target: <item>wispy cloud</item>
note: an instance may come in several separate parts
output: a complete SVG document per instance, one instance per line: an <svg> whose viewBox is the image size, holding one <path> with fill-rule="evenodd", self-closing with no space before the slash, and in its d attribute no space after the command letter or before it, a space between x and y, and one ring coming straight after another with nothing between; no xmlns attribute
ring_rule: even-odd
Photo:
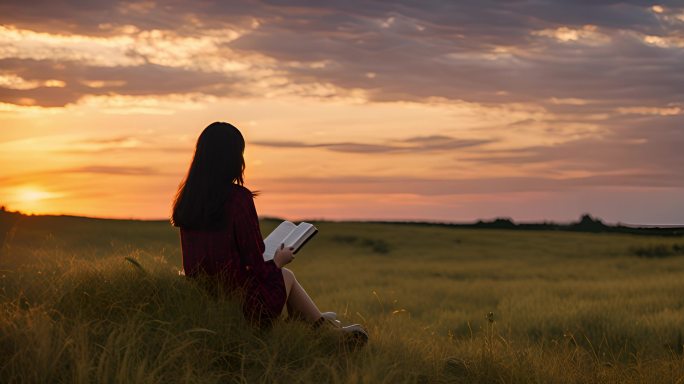
<svg viewBox="0 0 684 384"><path fill-rule="evenodd" d="M87 173L92 174L115 175L129 175L148 176L161 174L158 170L148 167L120 166L97 165L87 166L66 169L54 172L56 173L64 174L66 173Z"/></svg>
<svg viewBox="0 0 684 384"><path fill-rule="evenodd" d="M267 179L259 179L260 190L270 193L287 194L300 194L302 190L310 194L326 194L333 191L337 194L408 194L426 196L479 194L497 194L531 192L556 192L594 188L618 187L665 188L684 188L684 179L667 172L663 172L659 174L647 173L617 174L603 174L594 176L561 178L541 177L509 177L454 179L438 179L414 177L377 177L355 176L327 178Z"/></svg>
<svg viewBox="0 0 684 384"><path fill-rule="evenodd" d="M679 115L666 118L651 116L634 121L630 120L617 120L611 124L620 125L596 137L589 137L548 145L525 146L511 149L484 149L461 158L481 164L498 164L504 166L538 165L550 171L619 172L651 172L655 175L663 175L662 171L667 169L669 177L684 179L684 168L675 166L684 160L681 149L684 145L684 135L681 128L684 123L684 116Z"/></svg>
<svg viewBox="0 0 684 384"><path fill-rule="evenodd" d="M446 136L434 135L436 136L424 136L414 137L402 140L394 140L387 144L376 144L349 142L317 143L309 143L289 141L269 141L261 140L253 141L249 144L253 145L277 148L323 148L331 151L342 152L368 154L407 153L442 151L480 146L494 142L494 140L471 140L457 139Z"/></svg>
<svg viewBox="0 0 684 384"><path fill-rule="evenodd" d="M86 165L86 166L45 170L44 171L28 172L0 177L0 181L7 184L19 184L33 182L36 180L47 180L54 177L66 177L64 176L83 174L121 176L159 176L165 174L156 168L135 166L115 165Z"/></svg>

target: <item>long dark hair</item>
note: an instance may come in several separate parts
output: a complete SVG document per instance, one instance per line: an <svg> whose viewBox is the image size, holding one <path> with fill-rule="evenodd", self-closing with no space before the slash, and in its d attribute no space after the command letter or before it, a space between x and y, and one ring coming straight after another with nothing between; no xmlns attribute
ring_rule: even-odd
<svg viewBox="0 0 684 384"><path fill-rule="evenodd" d="M221 122L214 122L205 128L198 138L194 155L186 177L180 184L174 200L171 222L174 226L190 229L220 229L225 223L224 205L226 201L230 184L244 185L245 164L243 155L245 146L244 138L238 129L229 123Z"/></svg>

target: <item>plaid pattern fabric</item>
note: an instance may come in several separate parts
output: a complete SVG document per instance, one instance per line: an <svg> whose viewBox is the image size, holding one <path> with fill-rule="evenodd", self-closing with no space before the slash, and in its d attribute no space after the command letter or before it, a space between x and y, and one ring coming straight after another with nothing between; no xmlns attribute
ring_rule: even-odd
<svg viewBox="0 0 684 384"><path fill-rule="evenodd" d="M242 186L232 185L228 199L225 205L227 221L227 226L220 230L192 230L181 228L180 232L184 271L187 276L192 277L207 275L219 279L226 290L232 292L242 290L243 298L243 311L246 317L257 325L262 326L269 325L282 311L286 298L286 292L281 270L272 261L263 262L264 243L259 226L258 217L251 192Z"/></svg>

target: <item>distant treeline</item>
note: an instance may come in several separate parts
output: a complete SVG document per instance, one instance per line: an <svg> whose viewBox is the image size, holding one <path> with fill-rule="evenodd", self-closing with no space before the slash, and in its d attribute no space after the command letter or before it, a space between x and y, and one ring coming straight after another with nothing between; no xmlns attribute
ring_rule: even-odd
<svg viewBox="0 0 684 384"><path fill-rule="evenodd" d="M588 214L584 214L577 222L566 224L560 224L551 222L535 223L515 223L511 218L499 218L489 221L480 220L474 223L444 223L416 222L372 221L375 223L385 223L451 227L466 228L491 229L559 231L568 231L594 233L620 233L644 235L665 236L684 236L684 227L650 227L628 226L620 224L616 225L607 225L600 218L595 218Z"/></svg>
<svg viewBox="0 0 684 384"><path fill-rule="evenodd" d="M450 223L411 221L362 221L368 223L411 225L465 228L490 229L560 231L568 231L594 233L619 233L660 236L684 236L684 227L649 227L629 226L620 224L616 225L607 225L600 219L585 213L577 222L566 224L560 224L551 222L535 223L515 223L511 218L498 218L489 221L479 220L474 223ZM8 211L4 207L0 207L0 244L2 244L3 238L19 218L27 216L19 212ZM261 217L265 220L283 221L282 219L273 217Z"/></svg>

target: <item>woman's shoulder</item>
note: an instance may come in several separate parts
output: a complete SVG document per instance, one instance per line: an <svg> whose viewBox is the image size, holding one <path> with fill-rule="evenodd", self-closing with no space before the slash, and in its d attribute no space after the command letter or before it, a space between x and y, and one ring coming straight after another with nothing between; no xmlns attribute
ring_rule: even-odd
<svg viewBox="0 0 684 384"><path fill-rule="evenodd" d="M243 186L235 184L231 184L229 188L229 197L226 203L227 206L238 205L247 206L253 204L253 195L251 191L247 188Z"/></svg>
<svg viewBox="0 0 684 384"><path fill-rule="evenodd" d="M230 186L231 192L236 195L242 197L247 197L252 200L253 195L251 191L247 188L241 185L235 184L231 184Z"/></svg>
<svg viewBox="0 0 684 384"><path fill-rule="evenodd" d="M227 216L233 218L233 219L252 215L256 208L255 209L252 193L248 188L238 185L233 184L229 189L229 194L225 206Z"/></svg>

